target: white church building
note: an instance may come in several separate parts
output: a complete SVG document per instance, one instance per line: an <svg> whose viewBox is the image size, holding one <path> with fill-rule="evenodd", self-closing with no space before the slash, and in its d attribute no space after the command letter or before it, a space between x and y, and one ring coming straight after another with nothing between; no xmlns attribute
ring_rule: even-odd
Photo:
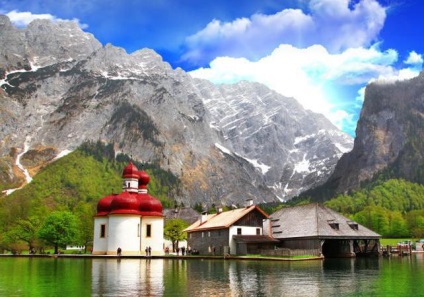
<svg viewBox="0 0 424 297"><path fill-rule="evenodd" d="M161 202L157 199L148 194L147 188L150 178L145 171L139 171L131 161L123 170L123 191L118 194L113 194L105 197L100 200L97 205L97 212L94 218L94 237L92 254L99 255L116 255L120 247L122 255L146 255L145 250L150 247L151 251L151 255L164 255L164 219Z"/></svg>

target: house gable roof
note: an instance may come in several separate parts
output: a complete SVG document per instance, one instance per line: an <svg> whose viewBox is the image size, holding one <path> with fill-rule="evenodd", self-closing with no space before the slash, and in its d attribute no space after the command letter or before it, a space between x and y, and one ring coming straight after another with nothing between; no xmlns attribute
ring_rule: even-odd
<svg viewBox="0 0 424 297"><path fill-rule="evenodd" d="M280 239L299 238L323 238L346 239L377 239L382 236L365 227L318 203L310 204L287 208L280 209L270 216L272 237Z"/></svg>
<svg viewBox="0 0 424 297"><path fill-rule="evenodd" d="M203 231L213 229L219 229L228 228L240 219L249 213L253 211L258 211L265 219L269 217L265 212L255 205L246 207L234 209L232 210L214 214L208 214L203 222L201 223L200 219L184 230L186 232Z"/></svg>

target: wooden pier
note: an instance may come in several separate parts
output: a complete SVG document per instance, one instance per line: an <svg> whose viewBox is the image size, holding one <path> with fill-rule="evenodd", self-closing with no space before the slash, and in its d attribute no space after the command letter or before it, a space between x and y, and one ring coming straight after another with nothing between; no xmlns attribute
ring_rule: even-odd
<svg viewBox="0 0 424 297"><path fill-rule="evenodd" d="M397 255L398 256L410 256L412 253L412 245L402 244L401 245L393 246L387 245L387 246L382 248L382 255L385 256Z"/></svg>

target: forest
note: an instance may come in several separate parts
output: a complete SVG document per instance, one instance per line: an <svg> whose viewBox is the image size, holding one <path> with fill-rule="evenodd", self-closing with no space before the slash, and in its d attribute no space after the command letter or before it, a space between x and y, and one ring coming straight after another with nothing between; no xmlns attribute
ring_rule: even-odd
<svg viewBox="0 0 424 297"><path fill-rule="evenodd" d="M18 253L24 250L34 250L41 251L46 247L55 247L56 243L48 239L43 229L45 222L52 219L51 216L61 217L69 225L76 224L76 230L69 230L73 234L71 243L68 238L68 244L90 246L93 236L93 216L96 212L97 202L103 197L112 193L118 193L122 191L122 171L131 159L127 155L119 154L115 157L115 153L112 145L107 145L100 142L87 142L70 154L55 161L43 168L33 179L31 183L7 196L0 197L0 251L8 250ZM178 178L169 172L162 170L154 164L142 164L136 161L132 160L139 170L145 170L150 176L150 182L148 186L149 193L160 200L164 208L173 207L175 203L172 198L182 189ZM58 244L63 248L63 243Z"/></svg>
<svg viewBox="0 0 424 297"><path fill-rule="evenodd" d="M164 208L176 207L177 203L174 198L181 195L182 187L180 180L168 171L164 171L154 164L142 164L123 154L116 155L112 145L99 142L87 142L68 155L46 166L34 177L31 183L7 196L0 196L0 250L18 253L25 250L33 250L41 252L46 248L63 248L64 243L87 246L91 245L93 234L93 216L96 212L97 202L106 195L121 192L122 183L121 176L123 168L131 160L138 168L146 171L150 176L149 193L160 200ZM381 180L358 191L340 195L323 203L328 207L386 237L395 238L424 238L424 186L400 179L390 179L385 181ZM310 199L294 199L285 203L260 204L260 207L269 214L280 208L312 202ZM55 232L59 233L61 225L54 229L48 221L62 221L64 225L74 226L61 241L55 241ZM199 211L203 210L203 205L199 202L191 206ZM208 211L214 211L213 205Z"/></svg>
<svg viewBox="0 0 424 297"><path fill-rule="evenodd" d="M400 179L391 179L387 181L380 182L372 187L360 190L348 195L342 194L324 203L328 207L348 217L380 234L384 237L401 237L424 238L424 186L419 184L413 183Z"/></svg>

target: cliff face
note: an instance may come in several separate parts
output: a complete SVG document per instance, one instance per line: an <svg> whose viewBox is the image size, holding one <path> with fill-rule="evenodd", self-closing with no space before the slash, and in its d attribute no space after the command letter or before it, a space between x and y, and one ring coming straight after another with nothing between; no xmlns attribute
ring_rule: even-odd
<svg viewBox="0 0 424 297"><path fill-rule="evenodd" d="M401 178L415 182L424 183L424 83L424 72L420 76L409 80L390 83L375 82L367 86L363 107L357 127L353 150L342 157L339 161L332 175L324 186L333 190L333 194L341 193L359 188L362 182L370 181L380 175L384 178Z"/></svg>
<svg viewBox="0 0 424 297"><path fill-rule="evenodd" d="M0 165L3 186L15 186L23 181L24 176L17 164L34 175L41 166L67 151L73 150L86 140L101 140L115 145L116 151L125 153L142 162L153 162L180 178L184 187L183 197L174 197L188 204L196 201L212 203L241 203L250 196L258 202L288 199L304 190L324 182L331 173L342 153L351 149L353 139L338 130L324 117L305 110L293 99L284 97L259 84L243 82L239 84L216 86L207 81L195 79L180 69L173 69L152 50L144 49L128 54L122 49L109 45L103 46L91 35L80 30L74 23L54 23L37 20L24 29L15 29L6 16L0 16L0 118L1 122Z"/></svg>

